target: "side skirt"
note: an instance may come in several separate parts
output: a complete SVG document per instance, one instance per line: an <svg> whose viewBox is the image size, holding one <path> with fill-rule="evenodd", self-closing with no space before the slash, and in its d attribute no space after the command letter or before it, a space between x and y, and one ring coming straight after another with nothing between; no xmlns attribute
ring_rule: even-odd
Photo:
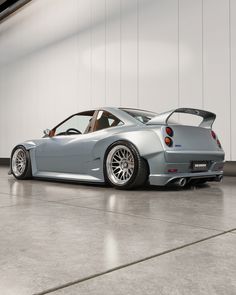
<svg viewBox="0 0 236 295"><path fill-rule="evenodd" d="M69 173L48 172L45 172L39 171L41 172L36 172L33 176L36 178L42 178L59 180L64 181L70 181L85 182L100 183L104 183L104 181L100 179L90 175L75 174Z"/></svg>

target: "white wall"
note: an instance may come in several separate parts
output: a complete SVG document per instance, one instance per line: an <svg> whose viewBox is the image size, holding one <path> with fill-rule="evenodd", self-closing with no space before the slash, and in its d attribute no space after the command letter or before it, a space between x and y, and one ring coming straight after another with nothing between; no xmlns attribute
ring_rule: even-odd
<svg viewBox="0 0 236 295"><path fill-rule="evenodd" d="M84 109L102 105L137 107L154 110L160 112L180 106L203 108L217 113L217 120L214 128L221 139L228 160L236 160L236 120L234 114L236 106L236 2L231 0L49 0L33 0L16 14L0 24L0 157L9 157L10 151L15 144L24 140L41 136L43 128L52 127L67 116Z"/></svg>

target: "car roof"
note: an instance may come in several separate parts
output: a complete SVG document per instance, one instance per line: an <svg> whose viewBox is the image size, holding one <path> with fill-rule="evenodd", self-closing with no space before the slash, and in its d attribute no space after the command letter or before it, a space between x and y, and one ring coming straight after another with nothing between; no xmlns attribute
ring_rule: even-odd
<svg viewBox="0 0 236 295"><path fill-rule="evenodd" d="M75 113L71 115L61 122L56 126L53 128L56 128L64 122L70 118L76 115L82 114L86 115L93 112L97 111L102 110L106 111L112 114L119 119L126 125L132 125L141 126L145 125L141 122L137 120L132 116L120 108L116 107L99 107L97 108L92 108L87 110L83 110L79 112ZM123 109L127 109L128 111L128 107ZM131 109L134 110L136 109Z"/></svg>

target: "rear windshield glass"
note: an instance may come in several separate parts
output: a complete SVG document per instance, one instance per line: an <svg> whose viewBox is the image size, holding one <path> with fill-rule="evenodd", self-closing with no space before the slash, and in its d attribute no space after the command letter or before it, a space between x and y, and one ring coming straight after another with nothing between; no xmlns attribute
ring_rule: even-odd
<svg viewBox="0 0 236 295"><path fill-rule="evenodd" d="M146 123L153 118L159 114L156 113L142 110L130 109L126 109L122 108L123 112L124 111L139 121L145 124Z"/></svg>

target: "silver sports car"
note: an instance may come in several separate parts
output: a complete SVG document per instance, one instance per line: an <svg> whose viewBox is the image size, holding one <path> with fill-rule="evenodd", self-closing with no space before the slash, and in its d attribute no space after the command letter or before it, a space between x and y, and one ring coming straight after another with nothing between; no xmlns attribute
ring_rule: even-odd
<svg viewBox="0 0 236 295"><path fill-rule="evenodd" d="M219 140L212 128L216 115L207 111L188 108L180 108L159 114L153 112L126 108L105 108L86 111L72 115L50 130L45 130L43 138L24 142L13 149L11 156L11 167L10 172L18 179L25 179L34 178L95 183L108 183L116 188L128 189L143 185L147 183L160 186L175 184L183 188L188 182L202 183L209 181L219 181L223 178L224 153ZM182 125L174 122L169 118L175 113L185 113L203 117L199 126L192 126Z"/></svg>

